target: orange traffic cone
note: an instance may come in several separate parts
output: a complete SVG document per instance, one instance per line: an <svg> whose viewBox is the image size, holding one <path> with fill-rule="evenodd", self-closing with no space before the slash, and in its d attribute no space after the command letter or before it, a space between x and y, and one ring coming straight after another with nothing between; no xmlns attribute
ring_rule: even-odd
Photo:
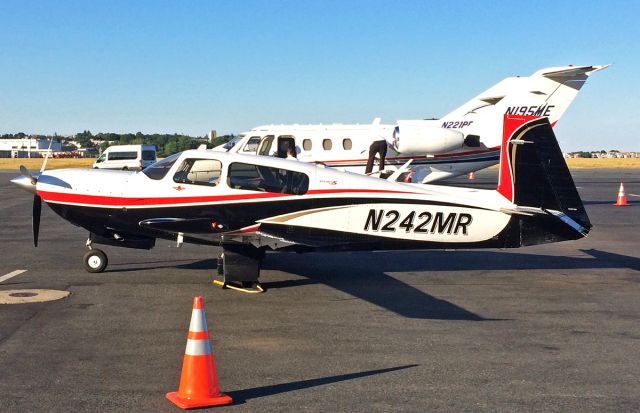
<svg viewBox="0 0 640 413"><path fill-rule="evenodd" d="M622 183L621 182L618 195L616 203L613 205L618 206L631 206L627 202L626 196L624 192L624 184Z"/></svg>
<svg viewBox="0 0 640 413"><path fill-rule="evenodd" d="M179 388L177 392L166 393L167 398L179 407L184 409L231 404L232 398L220 392L215 368L215 361L212 353L204 310L201 296L194 297L192 314L183 364Z"/></svg>
<svg viewBox="0 0 640 413"><path fill-rule="evenodd" d="M473 171L469 173L468 178L470 180L475 180L476 178L475 171L474 173Z"/></svg>

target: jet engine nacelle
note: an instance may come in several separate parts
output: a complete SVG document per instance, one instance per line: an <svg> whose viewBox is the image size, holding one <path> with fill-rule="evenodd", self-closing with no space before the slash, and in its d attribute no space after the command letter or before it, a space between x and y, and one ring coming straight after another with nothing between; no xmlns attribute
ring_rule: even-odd
<svg viewBox="0 0 640 413"><path fill-rule="evenodd" d="M424 153L433 154L442 153L461 148L464 142L464 134L459 131L433 126L433 121L398 121L393 133L394 143L394 149L400 153Z"/></svg>

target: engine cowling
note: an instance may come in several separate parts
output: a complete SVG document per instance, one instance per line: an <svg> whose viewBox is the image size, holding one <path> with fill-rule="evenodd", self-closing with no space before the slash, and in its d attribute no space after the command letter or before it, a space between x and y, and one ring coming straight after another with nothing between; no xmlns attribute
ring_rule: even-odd
<svg viewBox="0 0 640 413"><path fill-rule="evenodd" d="M395 150L400 153L406 154L410 153L429 154L435 154L442 153L461 148L464 142L464 134L458 131L434 126L432 122L428 121L398 121L393 133L394 142L393 145Z"/></svg>

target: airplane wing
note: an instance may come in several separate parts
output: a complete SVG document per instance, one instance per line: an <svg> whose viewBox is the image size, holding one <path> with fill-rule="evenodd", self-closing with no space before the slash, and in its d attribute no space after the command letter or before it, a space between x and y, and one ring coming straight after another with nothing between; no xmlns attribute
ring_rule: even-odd
<svg viewBox="0 0 640 413"><path fill-rule="evenodd" d="M274 235L266 231L261 230L259 223L235 230L229 231L226 225L222 222L211 217L207 218L185 219L167 217L169 218L156 218L144 220L138 223L141 227L167 233L175 234L178 240L190 241L193 242L197 240L207 244L218 244L222 242L230 242L249 243L257 247L267 246L275 250L292 245L297 243L278 235Z"/></svg>

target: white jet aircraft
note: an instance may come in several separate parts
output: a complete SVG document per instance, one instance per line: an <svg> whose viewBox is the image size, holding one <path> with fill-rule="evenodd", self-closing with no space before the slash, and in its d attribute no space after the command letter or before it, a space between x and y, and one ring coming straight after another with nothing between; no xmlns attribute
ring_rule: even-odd
<svg viewBox="0 0 640 413"><path fill-rule="evenodd" d="M465 174L498 164L504 114L544 117L554 126L575 98L590 75L609 66L569 66L540 69L529 77L508 77L438 120L400 120L393 124L381 124L378 117L372 124L292 125L268 125L256 127L217 149L241 153L286 157L287 148L295 146L298 160L337 168L356 173L364 173L371 142L384 139L389 142L385 164L388 174L399 171L407 161L412 160L409 174L397 174L404 181L427 183Z"/></svg>

